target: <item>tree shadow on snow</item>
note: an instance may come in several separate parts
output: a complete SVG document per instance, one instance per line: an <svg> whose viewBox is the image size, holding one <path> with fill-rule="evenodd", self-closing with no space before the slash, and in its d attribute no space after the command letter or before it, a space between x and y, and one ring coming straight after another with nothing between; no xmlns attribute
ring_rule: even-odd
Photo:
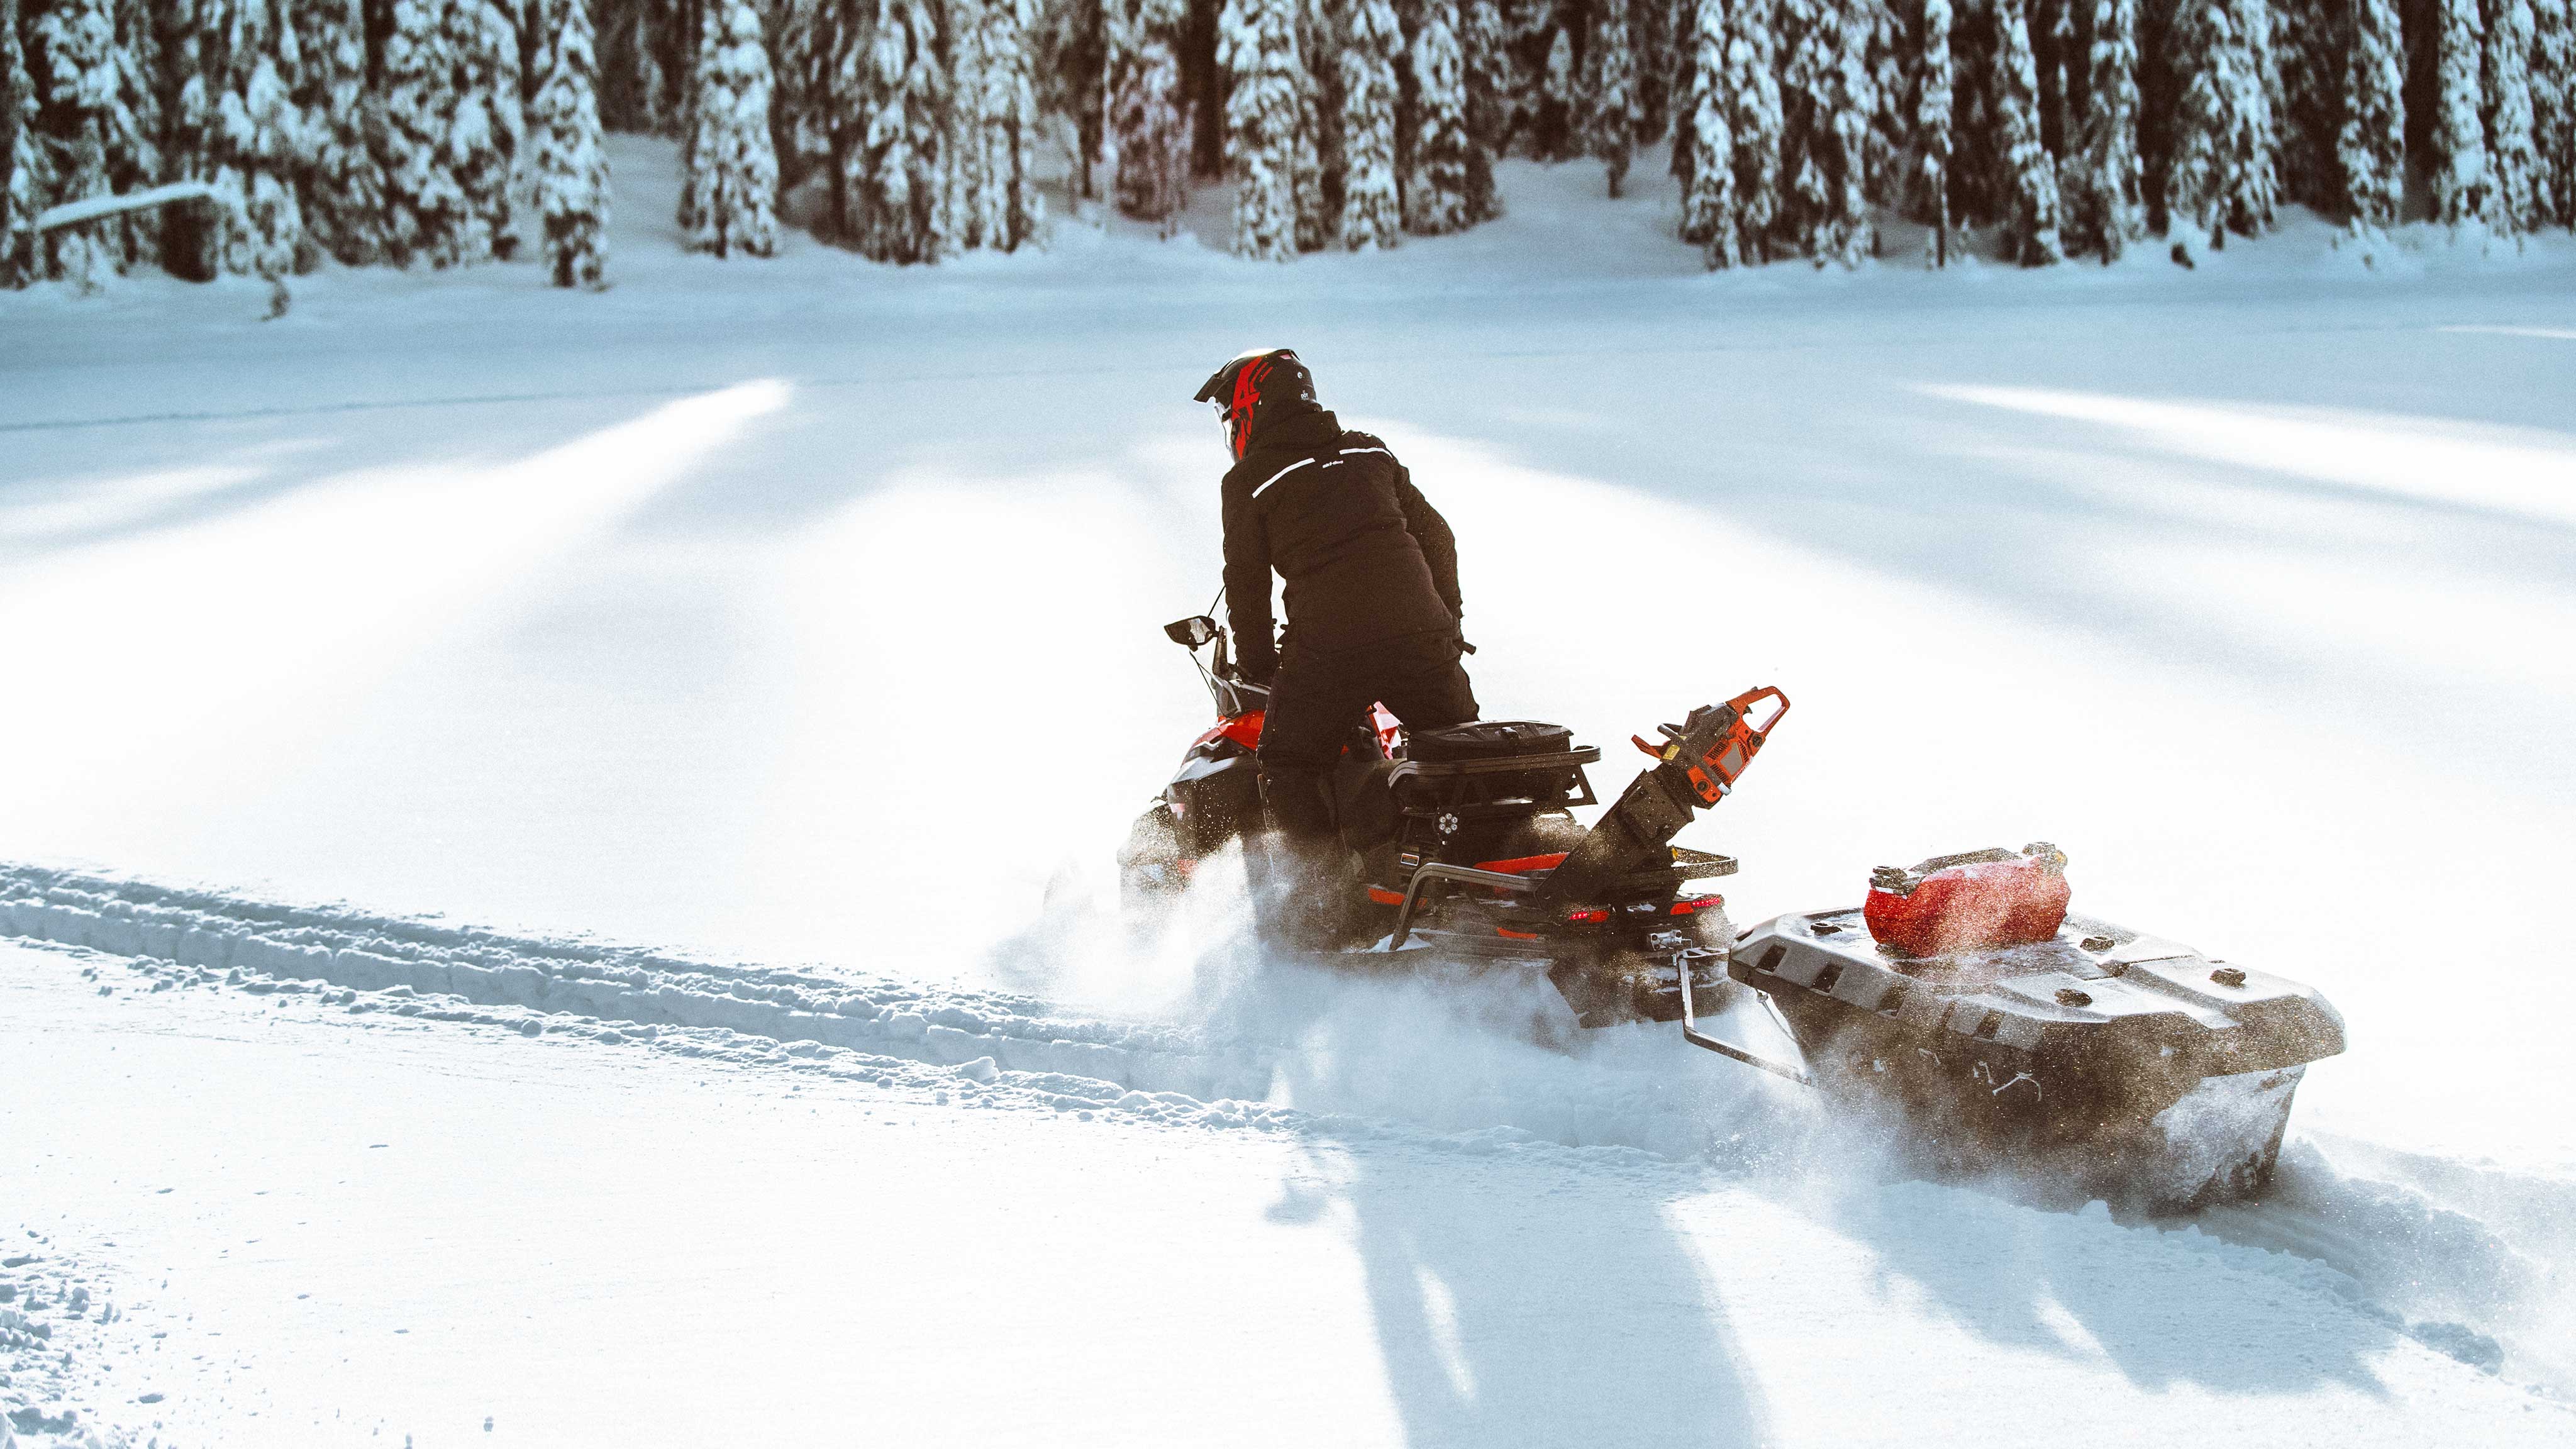
<svg viewBox="0 0 2576 1449"><path fill-rule="evenodd" d="M2298 1395L2335 1383L2378 1397L2386 1391L2370 1365L2404 1333L2398 1322L2361 1304L2351 1283L2323 1265L2286 1255L2257 1253L2181 1227L2122 1226L2097 1204L2075 1212L2022 1206L2009 1183L1842 1182L1820 1186L1830 1200L1815 1205L1822 1220L1870 1250L1881 1274L1886 1297L1926 1296L1957 1327L1993 1344L2078 1361L2104 1358L2132 1383L2151 1392L2185 1384L2226 1393Z"/></svg>
<svg viewBox="0 0 2576 1449"><path fill-rule="evenodd" d="M551 448L645 416L669 400L659 396L561 400L545 407L492 403L433 404L187 416L113 426L43 428L0 434L13 477L0 480L0 561L20 562L219 523L310 490L363 482L373 471L463 467L485 469L544 454Z"/></svg>
<svg viewBox="0 0 2576 1449"><path fill-rule="evenodd" d="M2186 369L2147 366L2115 345L2075 351L2091 367L2070 372L2068 349L1972 335L1949 349L1769 346L1681 353L1648 345L1624 355L1482 359L1482 385L1404 414L1463 438L1507 440L1501 454L1517 463L1604 482L2042 623L2078 627L2171 665L2347 710L2384 701L2387 676L2374 662L2319 653L2312 634L2258 604L2177 609L2172 590L2200 569L2228 579L2262 574L2265 559L2344 581L2509 578L2530 589L2576 585L2576 530L2561 520L2454 498L2364 486L2318 472L2193 456L2189 446L2108 426L2005 411L1923 394L1917 384L1977 380L2145 401L2180 395L2232 409L2343 407L2333 424L2434 442L2449 435L2423 415L2445 405L2465 419L2484 412L2457 382L2399 404L2356 379L2340 334L2283 343L2268 357L2217 331L2194 346L2230 360ZM1626 583L1594 579L1591 607L1610 615L1663 571L1640 570ZM2538 702L2533 692L2499 682L2491 707L2521 711ZM1634 427L1639 396L1661 398L1656 426ZM1671 558L1669 569L1722 571L1723 558ZM1690 403L1671 398L1675 371L1690 374ZM2576 442L2557 434L2558 456L2576 469ZM2523 418L2558 416L2556 407L2526 400ZM1445 480L1417 478L1437 502ZM2528 383L2487 389L2521 398Z"/></svg>
<svg viewBox="0 0 2576 1449"><path fill-rule="evenodd" d="M1723 1305L1710 1297L1694 1258L1664 1213L1659 1194L1645 1185L1546 1166L1495 1166L1434 1154L1362 1144L1322 1174L1338 1183L1292 1178L1270 1216L1286 1223L1317 1220L1339 1204L1350 1213L1380 1354L1409 1445L1500 1448L1588 1443L1750 1445L1766 1442L1768 1412L1743 1363Z"/></svg>

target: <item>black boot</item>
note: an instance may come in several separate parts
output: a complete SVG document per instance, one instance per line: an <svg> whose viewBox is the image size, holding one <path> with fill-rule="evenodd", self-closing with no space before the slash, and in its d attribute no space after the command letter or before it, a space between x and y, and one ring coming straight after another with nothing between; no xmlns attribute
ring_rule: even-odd
<svg viewBox="0 0 2576 1449"><path fill-rule="evenodd" d="M1355 865L1341 843L1321 781L1301 773L1264 773L1263 793L1272 828L1247 844L1248 874L1251 880L1256 935L1273 949L1301 952L1327 952L1343 945L1353 914L1351 898L1358 887Z"/></svg>

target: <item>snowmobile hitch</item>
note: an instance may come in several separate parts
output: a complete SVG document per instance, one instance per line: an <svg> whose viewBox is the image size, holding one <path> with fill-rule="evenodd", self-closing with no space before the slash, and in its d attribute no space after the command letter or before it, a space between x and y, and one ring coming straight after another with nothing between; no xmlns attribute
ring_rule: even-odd
<svg viewBox="0 0 2576 1449"><path fill-rule="evenodd" d="M1813 1078L1801 1068L1769 1060L1699 1031L1697 1027L1692 978L1697 959L1713 953L1687 950L1676 954L1675 965L1679 982L1683 1015L1681 1019L1682 1035L1687 1042L1802 1085L1814 1086Z"/></svg>

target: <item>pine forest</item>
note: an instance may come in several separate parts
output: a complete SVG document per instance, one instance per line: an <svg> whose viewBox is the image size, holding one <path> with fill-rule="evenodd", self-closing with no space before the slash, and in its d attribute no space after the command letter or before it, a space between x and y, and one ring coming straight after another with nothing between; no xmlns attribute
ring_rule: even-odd
<svg viewBox="0 0 2576 1449"><path fill-rule="evenodd" d="M2363 237L2412 221L2503 239L2576 224L2576 16L2569 0L0 0L0 285L137 271L281 277L323 264L449 267L530 255L567 288L606 284L609 130L668 136L682 157L678 226L690 246L721 258L771 256L797 188L818 199L796 223L877 262L930 263L969 249L1013 250L1045 239L1044 176L1069 199L1173 230L1195 187L1230 186L1232 250L1250 259L1387 248L1502 215L1501 159L1595 168L1608 198L1664 167L1679 185L1670 225L1716 269L1793 258L1846 267L1875 256L1940 267L1971 248L2029 267L2114 259L2149 240L2179 261L2276 227L2285 206L2304 206ZM175 186L189 204L139 204Z"/></svg>

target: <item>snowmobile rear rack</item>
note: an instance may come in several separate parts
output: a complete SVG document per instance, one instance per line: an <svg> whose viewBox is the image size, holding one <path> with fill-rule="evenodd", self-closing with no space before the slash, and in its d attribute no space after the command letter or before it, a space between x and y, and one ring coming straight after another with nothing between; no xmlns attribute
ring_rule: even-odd
<svg viewBox="0 0 2576 1449"><path fill-rule="evenodd" d="M1717 877L1735 874L1740 864L1733 857L1677 846L1669 846L1669 850L1673 863L1673 871L1676 878L1684 881Z"/></svg>
<svg viewBox="0 0 2576 1449"><path fill-rule="evenodd" d="M1528 893L1536 888L1529 877L1469 867L1434 862L1421 865L1413 872L1386 949L1391 952L1402 948L1408 937L1423 886L1428 880L1441 879L1488 886L1515 893Z"/></svg>
<svg viewBox="0 0 2576 1449"><path fill-rule="evenodd" d="M1802 1068L1770 1060L1702 1032L1698 1029L1692 980L1694 959L1714 953L1697 950L1686 950L1678 954L1675 965L1679 982L1682 1008L1681 1026L1684 1039L1694 1045L1802 1085L1814 1086L1813 1078Z"/></svg>

